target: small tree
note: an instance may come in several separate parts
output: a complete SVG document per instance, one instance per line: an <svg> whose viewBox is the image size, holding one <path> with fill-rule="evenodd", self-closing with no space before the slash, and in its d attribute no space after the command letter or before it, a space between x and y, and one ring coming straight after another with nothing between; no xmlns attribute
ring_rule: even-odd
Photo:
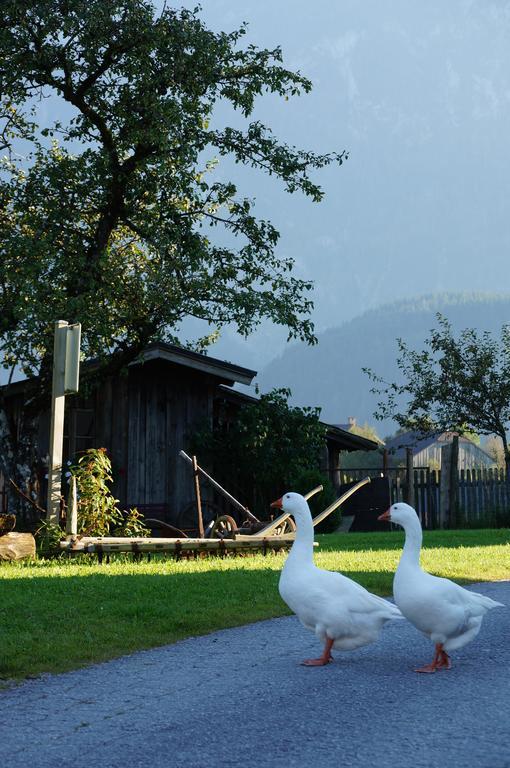
<svg viewBox="0 0 510 768"><path fill-rule="evenodd" d="M275 495L292 489L293 482L297 482L305 471L319 468L325 441L326 428L319 420L320 409L292 407L288 404L290 390L281 388L262 395L259 401L242 407L234 423L223 424L212 430L208 428L200 432L194 439L194 449L206 458L210 465L214 463L215 473L231 486L235 477L239 492L252 499L252 507L262 517L267 517L269 504Z"/></svg>
<svg viewBox="0 0 510 768"><path fill-rule="evenodd" d="M501 438L495 435L493 435L488 437L484 447L485 452L489 454L497 465L498 469L501 469L505 467L505 454L503 444Z"/></svg>
<svg viewBox="0 0 510 768"><path fill-rule="evenodd" d="M403 428L425 433L450 430L463 434L497 435L501 440L503 447L507 480L510 481L510 450L507 437L507 429L510 418L510 326L503 326L500 339L496 340L487 332L480 333L474 329L465 329L456 338L447 319L438 313L438 328L432 330L422 351L410 350L402 339L398 339L399 354L397 365L402 374L404 383L387 383L369 369L363 369L377 385L371 390L384 398L378 404L375 416L379 419L393 418Z"/></svg>
<svg viewBox="0 0 510 768"><path fill-rule="evenodd" d="M90 448L85 451L76 464L71 465L70 469L77 482L78 498L78 531L82 535L106 536L110 535L129 536L145 536L149 534L149 530L143 522L143 516L135 508L123 513L117 506L118 501L111 493L110 486L113 481L111 462L105 448Z"/></svg>

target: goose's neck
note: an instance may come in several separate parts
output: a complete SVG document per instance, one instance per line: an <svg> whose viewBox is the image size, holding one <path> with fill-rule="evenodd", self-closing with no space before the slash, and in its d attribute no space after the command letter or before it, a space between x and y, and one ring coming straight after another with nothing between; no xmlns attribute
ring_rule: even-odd
<svg viewBox="0 0 510 768"><path fill-rule="evenodd" d="M289 554L289 558L298 559L302 562L305 561L313 564L313 555L314 529L311 518L305 521L296 521L296 534L294 543Z"/></svg>
<svg viewBox="0 0 510 768"><path fill-rule="evenodd" d="M405 533L405 542L400 562L403 564L414 565L419 566L420 555L423 535L421 525L417 517L415 519L408 521L404 527Z"/></svg>

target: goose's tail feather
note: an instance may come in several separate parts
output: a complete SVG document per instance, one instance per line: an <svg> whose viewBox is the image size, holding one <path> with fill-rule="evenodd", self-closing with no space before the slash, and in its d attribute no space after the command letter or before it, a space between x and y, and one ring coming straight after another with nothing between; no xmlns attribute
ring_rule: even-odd
<svg viewBox="0 0 510 768"><path fill-rule="evenodd" d="M499 602L479 593L469 591L471 596L478 605L486 610L489 610L498 607L508 607L504 604Z"/></svg>

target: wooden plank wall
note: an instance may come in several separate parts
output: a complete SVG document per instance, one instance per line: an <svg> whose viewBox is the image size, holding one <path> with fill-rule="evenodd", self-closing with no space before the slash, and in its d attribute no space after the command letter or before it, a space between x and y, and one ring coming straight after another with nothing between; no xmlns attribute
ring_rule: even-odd
<svg viewBox="0 0 510 768"><path fill-rule="evenodd" d="M178 455L181 448L187 449L190 432L204 419L212 419L212 404L217 383L212 377L178 366L152 361L142 366L131 367L128 374L108 381L97 395L96 418L96 445L105 445L111 457L115 482L113 492L123 508L134 506L159 508L152 516L161 517L161 507L165 510L163 516L168 522L176 523L180 511L193 500L193 488L191 471L186 463Z"/></svg>

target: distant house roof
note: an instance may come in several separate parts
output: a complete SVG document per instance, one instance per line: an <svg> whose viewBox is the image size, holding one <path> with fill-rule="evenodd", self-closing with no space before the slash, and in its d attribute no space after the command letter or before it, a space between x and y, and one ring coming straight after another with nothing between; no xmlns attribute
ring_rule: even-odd
<svg viewBox="0 0 510 768"><path fill-rule="evenodd" d="M339 450L354 451L362 450L363 451L375 450L379 447L377 443L368 439L354 434L335 425L329 424L325 422L321 422L326 428L326 438L329 443L334 443ZM258 398L237 390L233 390L227 387L221 386L219 388L224 398L230 402L247 403L254 403L258 402Z"/></svg>
<svg viewBox="0 0 510 768"><path fill-rule="evenodd" d="M395 436L387 440L385 444L386 448L390 454L396 457L403 457L407 448L412 448L414 455L436 443L441 444L447 444L452 442L453 438L457 433L450 431L432 433L425 435L418 432L410 431ZM464 436L459 436L459 444L466 444L475 448L486 457L492 461L491 457L470 439Z"/></svg>

